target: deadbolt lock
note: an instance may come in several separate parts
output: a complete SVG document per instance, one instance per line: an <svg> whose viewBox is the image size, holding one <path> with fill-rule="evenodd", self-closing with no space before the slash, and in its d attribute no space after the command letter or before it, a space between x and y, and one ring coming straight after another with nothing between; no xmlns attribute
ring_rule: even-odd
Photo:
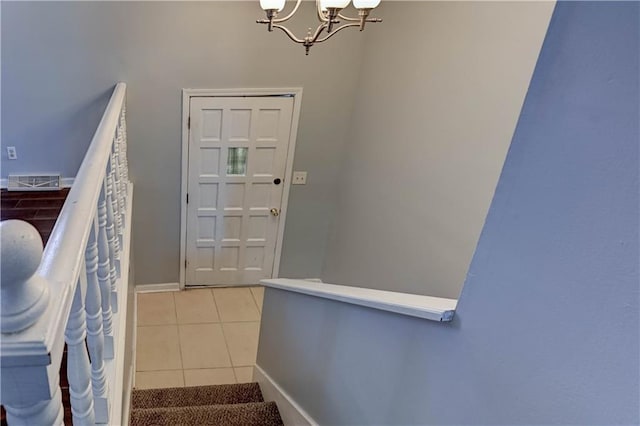
<svg viewBox="0 0 640 426"><path fill-rule="evenodd" d="M276 208L271 208L270 210L271 214L275 217L279 216L280 212L280 210Z"/></svg>

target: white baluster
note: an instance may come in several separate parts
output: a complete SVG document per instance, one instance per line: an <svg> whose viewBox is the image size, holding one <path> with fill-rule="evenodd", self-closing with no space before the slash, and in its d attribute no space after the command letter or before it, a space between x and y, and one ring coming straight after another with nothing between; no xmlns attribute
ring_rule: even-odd
<svg viewBox="0 0 640 426"><path fill-rule="evenodd" d="M51 400L39 401L33 405L17 406L12 406L5 404L5 408L7 413L7 423L12 426L56 425L63 425L64 414L59 384L56 384Z"/></svg>
<svg viewBox="0 0 640 426"><path fill-rule="evenodd" d="M102 298L99 281L97 275L98 265L97 222L94 218L85 254L87 282L86 302L87 326L87 340L91 361L91 379L94 399L95 419L97 423L108 423L109 406L108 401L108 390L104 367L104 338L103 331Z"/></svg>
<svg viewBox="0 0 640 426"><path fill-rule="evenodd" d="M91 382L91 376L89 360L85 343L86 329L83 293L86 291L86 276L81 275L75 293L65 334L67 345L67 373L71 403L72 416L74 425L95 425L95 420Z"/></svg>
<svg viewBox="0 0 640 426"><path fill-rule="evenodd" d="M123 103L119 125L120 133L119 156L118 160L122 178L121 176L122 210L122 215L123 225L124 225L126 209L129 179L128 174L127 140L126 113L126 104ZM125 232L123 228L121 232Z"/></svg>
<svg viewBox="0 0 640 426"><path fill-rule="evenodd" d="M121 141L121 132L119 138L116 144L118 146L117 150L118 154L117 158L118 170L118 175L116 178L118 183L119 193L118 201L119 205L120 217L122 226L121 227L121 232L124 234L124 227L126 212L126 184L124 178L124 162L123 158L122 145L118 141ZM120 235L123 239L124 235Z"/></svg>
<svg viewBox="0 0 640 426"><path fill-rule="evenodd" d="M114 353L114 341L112 321L111 298L111 284L109 247L106 228L107 224L106 191L105 184L103 181L98 204L98 279L100 286L102 300L103 331L105 343L104 354L105 359L113 359Z"/></svg>
<svg viewBox="0 0 640 426"><path fill-rule="evenodd" d="M121 129L122 137L120 149L120 156L121 164L123 171L123 183L125 186L125 191L127 190L126 185L129 181L128 174L128 168L127 145L127 136L126 113L126 104L123 104L121 115Z"/></svg>
<svg viewBox="0 0 640 426"><path fill-rule="evenodd" d="M123 217L120 213L118 200L120 197L120 186L116 181L116 176L118 176L118 169L116 151L117 141L114 140L112 147L112 152L110 157L108 173L111 178L112 190L111 199L111 203L114 219L114 229L116 238L115 241L115 249L118 259L119 259L120 248L123 246L123 234L122 230L123 224ZM121 274L120 267L120 262L118 262L117 268L118 278Z"/></svg>
<svg viewBox="0 0 640 426"><path fill-rule="evenodd" d="M112 313L117 313L118 311L117 283L118 277L119 263L118 254L116 250L116 237L114 225L115 221L112 206L112 190L111 175L107 172L105 177L106 181L106 209L107 217L106 230L108 245L110 264L110 288Z"/></svg>
<svg viewBox="0 0 640 426"><path fill-rule="evenodd" d="M113 143L113 156L114 164L113 184L115 188L114 194L116 194L115 201L116 209L113 210L118 212L118 216L116 217L119 227L120 234L118 236L120 241L123 242L124 208L124 194L122 188L121 174L120 155L119 149L120 143L120 138L121 138L119 129L117 127Z"/></svg>
<svg viewBox="0 0 640 426"><path fill-rule="evenodd" d="M41 262L43 250L43 243L37 230L29 223L19 220L7 220L0 222L1 245L2 249L1 264L1 274L0 301L1 305L0 329L1 333L14 333L26 329L35 323L47 307L49 296L48 286L42 277L34 275Z"/></svg>

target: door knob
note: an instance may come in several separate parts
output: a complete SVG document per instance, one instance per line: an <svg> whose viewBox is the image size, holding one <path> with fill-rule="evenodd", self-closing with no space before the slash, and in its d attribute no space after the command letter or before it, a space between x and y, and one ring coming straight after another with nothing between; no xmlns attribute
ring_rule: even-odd
<svg viewBox="0 0 640 426"><path fill-rule="evenodd" d="M275 208L271 208L270 210L271 214L275 217L279 216L280 212L279 209Z"/></svg>

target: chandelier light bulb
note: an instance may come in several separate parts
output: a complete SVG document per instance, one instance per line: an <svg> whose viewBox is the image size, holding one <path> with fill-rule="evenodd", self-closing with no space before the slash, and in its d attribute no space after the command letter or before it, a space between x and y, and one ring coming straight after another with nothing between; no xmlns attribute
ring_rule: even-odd
<svg viewBox="0 0 640 426"><path fill-rule="evenodd" d="M380 4L380 0L353 0L353 4L356 9L372 9L376 7Z"/></svg>
<svg viewBox="0 0 640 426"><path fill-rule="evenodd" d="M263 10L276 10L279 12L283 9L285 4L285 0L260 0L260 5Z"/></svg>
<svg viewBox="0 0 640 426"><path fill-rule="evenodd" d="M327 9L331 8L342 9L348 6L350 2L350 0L321 0L320 4L322 9Z"/></svg>

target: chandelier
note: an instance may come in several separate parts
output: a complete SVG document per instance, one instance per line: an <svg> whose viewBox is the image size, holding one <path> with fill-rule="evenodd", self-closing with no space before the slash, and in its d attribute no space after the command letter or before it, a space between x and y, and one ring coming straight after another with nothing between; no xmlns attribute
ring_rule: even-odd
<svg viewBox="0 0 640 426"><path fill-rule="evenodd" d="M267 25L269 33L275 28L282 30L294 43L303 44L307 56L313 44L324 42L343 29L357 27L363 32L366 22L382 22L382 19L369 17L370 11L379 5L380 0L353 0L353 5L358 11L358 18L345 16L340 12L349 5L350 0L316 0L317 17L320 22L315 31L309 28L307 34L304 38L298 38L287 28L280 24L290 19L297 12L302 0L297 0L294 8L289 14L282 18L277 17L284 7L286 0L260 0L260 6L266 13L267 19L260 19L255 22ZM346 21L343 25L338 26L342 21Z"/></svg>

